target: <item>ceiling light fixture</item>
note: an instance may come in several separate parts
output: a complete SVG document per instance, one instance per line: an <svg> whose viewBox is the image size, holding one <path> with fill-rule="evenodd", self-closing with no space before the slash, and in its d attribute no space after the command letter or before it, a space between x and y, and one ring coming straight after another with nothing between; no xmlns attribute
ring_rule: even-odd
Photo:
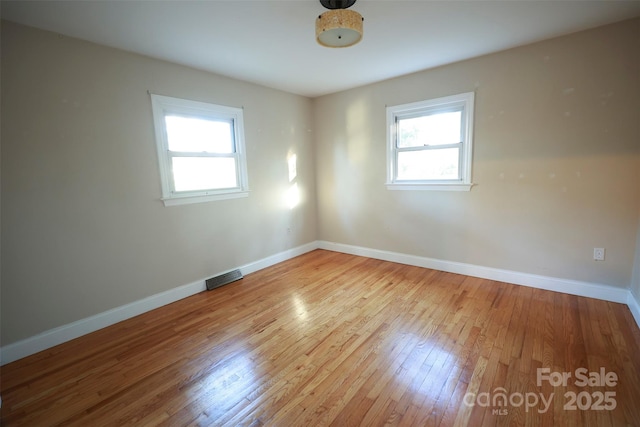
<svg viewBox="0 0 640 427"><path fill-rule="evenodd" d="M338 48L351 46L357 43L362 39L363 31L363 18L358 12L346 9L354 4L356 0L320 0L320 4L329 10L318 16L316 20L316 39L319 44L326 47Z"/></svg>

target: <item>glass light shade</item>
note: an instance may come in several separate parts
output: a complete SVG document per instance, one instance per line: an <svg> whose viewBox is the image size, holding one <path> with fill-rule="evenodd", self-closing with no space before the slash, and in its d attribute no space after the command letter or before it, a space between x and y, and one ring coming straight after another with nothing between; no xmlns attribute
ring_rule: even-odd
<svg viewBox="0 0 640 427"><path fill-rule="evenodd" d="M325 12L316 19L316 38L319 44L328 47L346 47L351 46L357 43L361 40L363 33L363 18L358 12L346 9L334 9Z"/></svg>

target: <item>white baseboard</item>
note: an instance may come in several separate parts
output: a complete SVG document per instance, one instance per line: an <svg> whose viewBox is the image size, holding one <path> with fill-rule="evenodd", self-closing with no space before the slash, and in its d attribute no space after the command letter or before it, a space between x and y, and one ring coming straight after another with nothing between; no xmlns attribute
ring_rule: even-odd
<svg viewBox="0 0 640 427"><path fill-rule="evenodd" d="M639 327L640 327L640 301L634 297L633 293L629 291L628 297L626 302L635 320Z"/></svg>
<svg viewBox="0 0 640 427"><path fill-rule="evenodd" d="M313 241L308 243L276 254L251 263L246 264L241 267L239 267L243 274L249 274L263 269L293 258L308 252L318 249L318 241Z"/></svg>
<svg viewBox="0 0 640 427"><path fill-rule="evenodd" d="M0 364L3 365L71 340L141 314L206 290L205 279L165 291L137 301L49 330L34 336L0 348ZM238 268L245 274L249 274L313 250L318 248L316 241L252 262ZM227 272L219 272L223 274Z"/></svg>
<svg viewBox="0 0 640 427"><path fill-rule="evenodd" d="M318 248L323 249L415 266L471 276L542 289L609 301L628 305L639 327L640 327L640 308L629 290L606 285L551 277L518 272L449 261L435 259L387 251L323 241L318 241Z"/></svg>
<svg viewBox="0 0 640 427"><path fill-rule="evenodd" d="M550 277L442 260L324 241L314 241L239 267L243 274L249 274L317 249L322 249L449 272L565 293L627 304L636 322L640 328L640 305L629 290L617 288L606 285ZM81 336L206 290L205 279L169 290L48 331L15 343L0 348L0 364L3 365Z"/></svg>

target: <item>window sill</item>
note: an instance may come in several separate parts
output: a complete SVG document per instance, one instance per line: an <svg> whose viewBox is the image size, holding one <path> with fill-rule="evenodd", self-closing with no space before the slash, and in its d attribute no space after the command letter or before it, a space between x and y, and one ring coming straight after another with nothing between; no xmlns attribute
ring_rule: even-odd
<svg viewBox="0 0 640 427"><path fill-rule="evenodd" d="M387 183L386 185L388 190L403 190L426 191L470 191L473 185L475 184L471 183L467 184L455 183L423 184L423 183L416 184L410 183Z"/></svg>
<svg viewBox="0 0 640 427"><path fill-rule="evenodd" d="M202 203L221 200L243 198L248 197L249 193L248 191L237 191L237 192L203 195L191 195L170 197L161 199L165 206L172 206L189 204Z"/></svg>

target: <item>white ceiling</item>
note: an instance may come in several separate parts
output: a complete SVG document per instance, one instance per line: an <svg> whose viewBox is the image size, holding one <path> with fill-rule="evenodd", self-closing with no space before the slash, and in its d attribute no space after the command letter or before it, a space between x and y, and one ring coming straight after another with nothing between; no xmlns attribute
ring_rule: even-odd
<svg viewBox="0 0 640 427"><path fill-rule="evenodd" d="M364 16L364 38L357 46L340 49L323 48L315 42L315 18L325 10L318 0L279 0L133 1L129 0L43 1L1 1L3 19L174 62L305 96L314 97L573 32L622 20L640 15L640 1L524 0L496 1L358 0L352 8Z"/></svg>

